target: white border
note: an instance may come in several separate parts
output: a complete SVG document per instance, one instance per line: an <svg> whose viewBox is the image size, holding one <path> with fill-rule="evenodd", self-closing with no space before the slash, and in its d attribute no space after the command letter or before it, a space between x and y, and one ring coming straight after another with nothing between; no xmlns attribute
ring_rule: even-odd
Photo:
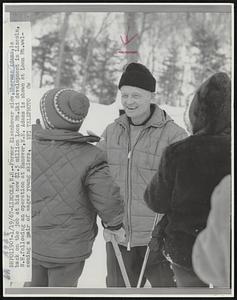
<svg viewBox="0 0 237 300"><path fill-rule="evenodd" d="M100 289L108 292L104 294L35 294L20 294L8 293L6 294L4 290L4 296L9 297L29 297L33 296L50 297L66 297L89 297L93 296L102 297L147 297L191 297L234 297L234 230L234 171L234 86L232 83L232 114L231 118L232 124L231 132L232 136L232 204L232 249L232 282L231 293L222 295L217 293L211 294L161 294L152 294L148 293L140 294L139 293L133 294L122 294L118 295L109 293L109 289ZM79 6L84 5L89 6L97 5L106 6L110 5L129 6L147 6L152 5L159 6L163 5L168 6L195 6L199 5L204 6L222 6L222 5L231 7L232 21L232 78L231 78L234 83L234 3L201 3L203 2L195 3L130 3L102 3L98 2L90 3L55 3L51 2L43 3L37 2L29 3L24 2L20 3L3 3L3 49L4 49L5 29L4 31L5 11L5 6L19 6L24 5L29 6L33 6L37 5L42 6L47 6L54 5L61 6L65 5L70 6ZM3 152L3 173L5 169L7 162L4 151ZM3 84L2 97L4 100L5 87L5 83L6 79L3 75ZM4 117L2 123L3 127L3 136L5 142L4 128L5 130L4 121ZM4 116L5 106L3 100L3 116ZM3 188L2 199L4 199L4 183ZM4 50L2 56L2 60L4 64ZM59 288L61 291L65 290L65 288ZM213 289L213 291L218 291L218 289ZM4 200L3 202L3 209L4 207ZM23 288L19 290L27 289ZM4 172L3 177L4 179Z"/></svg>

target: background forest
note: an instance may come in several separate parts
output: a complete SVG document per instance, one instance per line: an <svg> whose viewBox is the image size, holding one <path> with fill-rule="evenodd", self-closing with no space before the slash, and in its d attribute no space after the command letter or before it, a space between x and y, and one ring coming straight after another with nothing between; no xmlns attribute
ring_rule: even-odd
<svg viewBox="0 0 237 300"><path fill-rule="evenodd" d="M117 98L117 84L124 66L131 61L141 62L149 68L157 80L156 103L174 106L186 106L190 96L199 84L214 72L219 71L224 71L231 75L231 14L225 13L137 13L133 12L117 13L88 13L68 12L64 13L36 13L32 22L33 47L32 51L33 79L33 88L69 87L88 94L91 101L103 104L112 104Z"/></svg>

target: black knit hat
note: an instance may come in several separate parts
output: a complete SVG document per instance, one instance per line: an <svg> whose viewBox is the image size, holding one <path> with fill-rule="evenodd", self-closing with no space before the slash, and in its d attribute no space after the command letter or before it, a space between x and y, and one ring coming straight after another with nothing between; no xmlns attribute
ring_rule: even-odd
<svg viewBox="0 0 237 300"><path fill-rule="evenodd" d="M132 86L141 88L147 90L151 92L155 92L156 82L155 78L153 76L149 70L143 65L139 63L130 63L126 68L121 77L121 78L119 82L119 89L124 85Z"/></svg>

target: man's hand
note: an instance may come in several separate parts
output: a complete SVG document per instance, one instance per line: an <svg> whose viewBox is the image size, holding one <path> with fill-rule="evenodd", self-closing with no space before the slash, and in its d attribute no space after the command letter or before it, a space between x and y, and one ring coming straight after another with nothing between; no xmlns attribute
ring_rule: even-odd
<svg viewBox="0 0 237 300"><path fill-rule="evenodd" d="M97 138L98 135L92 131L91 130L87 130L87 134L92 136L96 136Z"/></svg>
<svg viewBox="0 0 237 300"><path fill-rule="evenodd" d="M104 229L103 234L104 238L106 242L110 242L112 238L113 235L115 239L118 243L123 242L125 242L126 236L125 230L122 227L118 230L114 230Z"/></svg>

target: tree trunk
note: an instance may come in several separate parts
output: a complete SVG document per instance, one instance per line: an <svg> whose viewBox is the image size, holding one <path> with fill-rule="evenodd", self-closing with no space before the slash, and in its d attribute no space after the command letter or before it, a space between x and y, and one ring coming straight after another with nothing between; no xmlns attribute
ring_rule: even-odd
<svg viewBox="0 0 237 300"><path fill-rule="evenodd" d="M142 38L144 33L148 28L146 26L146 22L147 24L146 19L147 13L143 12L145 13L142 14L141 27L138 37L137 41L138 45L137 52L139 49L142 42ZM140 58L140 60L142 60L139 53L138 51L138 58Z"/></svg>
<svg viewBox="0 0 237 300"><path fill-rule="evenodd" d="M88 76L88 70L91 59L94 46L94 39L93 37L89 43L87 55L84 67L84 73L83 77L82 84L81 92L85 94L86 92L86 84Z"/></svg>
<svg viewBox="0 0 237 300"><path fill-rule="evenodd" d="M139 51L138 53L139 45L139 37L138 30L136 22L136 13L132 12L124 13L125 25L125 30L126 34L122 35L123 43L126 49L126 54L125 52L126 58L126 63L128 64L132 62L137 62L139 59ZM131 41L128 40L132 39L131 40Z"/></svg>
<svg viewBox="0 0 237 300"><path fill-rule="evenodd" d="M88 75L89 66L91 59L93 55L93 51L95 43L97 39L106 26L107 21L110 15L108 12L103 20L98 32L97 33L94 37L92 37L89 43L87 55L86 60L84 66L84 73L83 77L82 84L81 92L85 94L86 92L86 86Z"/></svg>
<svg viewBox="0 0 237 300"><path fill-rule="evenodd" d="M43 65L41 70L40 77L40 81L39 88L43 87L42 86L44 73L44 67Z"/></svg>
<svg viewBox="0 0 237 300"><path fill-rule="evenodd" d="M61 28L60 37L60 44L58 60L57 71L55 78L55 87L59 87L60 86L62 69L63 63L64 50L66 37L68 26L68 24L70 12L66 12L65 14L63 23Z"/></svg>

